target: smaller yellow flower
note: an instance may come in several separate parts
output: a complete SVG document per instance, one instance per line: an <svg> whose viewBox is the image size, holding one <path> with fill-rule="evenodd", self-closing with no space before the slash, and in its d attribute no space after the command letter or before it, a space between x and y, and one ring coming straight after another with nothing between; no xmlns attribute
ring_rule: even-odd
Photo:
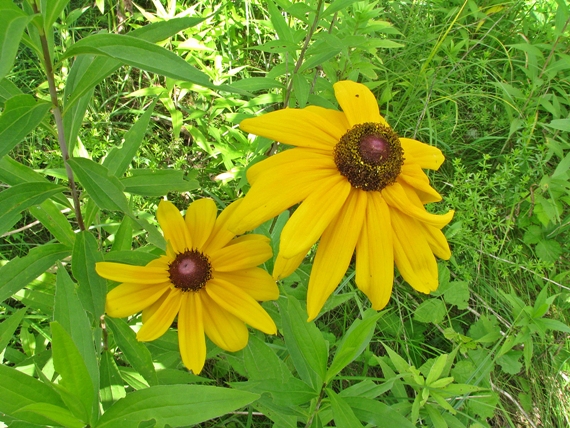
<svg viewBox="0 0 570 428"><path fill-rule="evenodd" d="M110 317L126 317L142 311L143 325L137 334L138 341L152 341L164 335L178 314L178 331L180 351L184 365L196 374L202 370L206 357L205 335L220 348L232 352L238 351L246 346L248 339L247 324L267 334L276 334L276 324L258 302L278 299L279 292L274 280L267 272L257 266L272 257L272 251L267 237L255 233L237 237L227 229L226 224L242 200L237 201L227 207L218 218L215 203L210 199L201 199L190 204L184 218L173 204L167 201L161 201L158 208L157 217L167 243L167 253L144 266L137 266L108 262L96 263L96 271L101 277L122 283L107 294L106 311Z"/></svg>

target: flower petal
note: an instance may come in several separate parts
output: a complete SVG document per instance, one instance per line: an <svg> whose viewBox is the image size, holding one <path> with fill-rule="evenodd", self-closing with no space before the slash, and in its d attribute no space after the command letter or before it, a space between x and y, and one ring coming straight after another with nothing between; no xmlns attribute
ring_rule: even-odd
<svg viewBox="0 0 570 428"><path fill-rule="evenodd" d="M327 150L331 150L338 141L338 138L329 125L328 120L323 120L322 116L308 109L298 109L286 108L286 109L274 111L254 118L245 119L240 123L240 127L243 131L268 138L288 145Z"/></svg>
<svg viewBox="0 0 570 428"><path fill-rule="evenodd" d="M402 185L401 179L409 186L413 187L415 191L420 198L422 204L441 201L442 197L436 190L431 187L429 180L427 176L418 164L407 164L405 162L397 179Z"/></svg>
<svg viewBox="0 0 570 428"><path fill-rule="evenodd" d="M224 246L235 237L236 234L232 232L228 229L227 224L233 217L237 209L243 200L241 199L233 202L224 209L217 218L209 237L203 247L203 251L207 254Z"/></svg>
<svg viewBox="0 0 570 428"><path fill-rule="evenodd" d="M402 212L422 222L436 227L440 229L449 223L453 217L455 211L451 210L444 214L440 215L428 213L419 201L419 198L415 204L408 196L405 190L401 184L397 182L381 190L382 196L391 207L396 208Z"/></svg>
<svg viewBox="0 0 570 428"><path fill-rule="evenodd" d="M339 175L329 180L323 180L301 204L295 211L284 227L281 234L279 252L284 258L291 258L300 253L306 254L311 247L320 237L325 229L336 216L346 200L352 188L349 182L343 176Z"/></svg>
<svg viewBox="0 0 570 428"><path fill-rule="evenodd" d="M188 229L192 242L193 248L197 249L201 249L209 237L215 224L217 215L217 208L214 201L208 198L204 198L195 201L190 204L185 215L185 223Z"/></svg>
<svg viewBox="0 0 570 428"><path fill-rule="evenodd" d="M361 233L356 246L356 284L370 299L373 309L380 310L386 306L391 296L394 276L394 263L392 233L390 217L390 211L386 203L378 192L369 192L366 215Z"/></svg>
<svg viewBox="0 0 570 428"><path fill-rule="evenodd" d="M365 85L350 81L341 81L334 84L335 96L348 120L351 129L354 125L370 122L380 123L388 127L388 124L380 114L377 101L373 94Z"/></svg>
<svg viewBox="0 0 570 428"><path fill-rule="evenodd" d="M299 254L289 259L286 259L278 253L275 262L272 276L276 280L284 278L290 275L295 272L305 258L306 253L299 253Z"/></svg>
<svg viewBox="0 0 570 428"><path fill-rule="evenodd" d="M275 323L266 311L262 308L260 304L244 291L230 283L219 279L211 279L205 288L207 293L219 306L237 317L247 324L267 334L277 334L277 329Z"/></svg>
<svg viewBox="0 0 570 428"><path fill-rule="evenodd" d="M145 284L160 284L169 281L168 271L161 267L138 266L112 262L98 262L95 267L97 272L101 277L118 282Z"/></svg>
<svg viewBox="0 0 570 428"><path fill-rule="evenodd" d="M192 248L192 242L183 218L180 212L175 205L170 202L162 199L158 206L157 215L157 219L162 230L163 231L165 240L170 243L175 253L182 253Z"/></svg>
<svg viewBox="0 0 570 428"><path fill-rule="evenodd" d="M442 231L432 226L425 224L420 223L420 224L424 231L424 234L429 245L434 254L441 259L445 260L449 260L451 257L451 251L447 240L445 236Z"/></svg>
<svg viewBox="0 0 570 428"><path fill-rule="evenodd" d="M346 117L345 113L337 110L329 109L317 106L309 106L305 109L319 115L326 122L327 130L334 135L338 142L341 138L351 127Z"/></svg>
<svg viewBox="0 0 570 428"><path fill-rule="evenodd" d="M178 318L178 328L179 348L184 365L196 375L200 373L205 363L206 357L206 344L204 332L204 324L202 310L201 293L187 292L182 294L180 311Z"/></svg>
<svg viewBox="0 0 570 428"><path fill-rule="evenodd" d="M321 180L330 180L330 178L339 174L337 170L323 170L310 168L293 174L273 174L273 172L263 175L248 192L228 227L237 234L253 229L268 220L276 216L285 210L303 200L314 190Z"/></svg>
<svg viewBox="0 0 570 428"><path fill-rule="evenodd" d="M205 291L201 293L204 322L204 329L206 334L212 342L220 348L230 352L235 352L241 350L247 345L249 332L244 322L219 306L216 302L211 299Z"/></svg>
<svg viewBox="0 0 570 428"><path fill-rule="evenodd" d="M215 272L227 272L251 268L255 267L263 263L272 257L272 250L268 238L261 235L246 235L236 242L223 248L217 250L210 253L210 260Z"/></svg>
<svg viewBox="0 0 570 428"><path fill-rule="evenodd" d="M111 290L107 295L105 309L107 314L112 317L119 318L124 318L139 312L156 302L161 296L170 286L170 281L157 284L145 284L123 283Z"/></svg>
<svg viewBox="0 0 570 428"><path fill-rule="evenodd" d="M162 305L167 297L170 295L170 291L173 287L171 286L151 305L143 309L142 314L142 324L146 323Z"/></svg>
<svg viewBox="0 0 570 428"><path fill-rule="evenodd" d="M248 181L252 186L256 182L258 178L267 173L273 176L278 175L286 177L309 170L322 169L336 170L336 166L332 154L329 152L319 151L311 149L301 148L294 148L283 151L254 164L248 168L246 173Z"/></svg>
<svg viewBox="0 0 570 428"><path fill-rule="evenodd" d="M225 281L230 282L250 295L254 300L259 301L276 300L279 296L279 290L275 282L275 281L269 273L263 269L255 267L253 268L228 272L216 272L215 278Z"/></svg>
<svg viewBox="0 0 570 428"><path fill-rule="evenodd" d="M360 235L366 210L367 200L366 191L353 190L350 194L339 214L324 231L319 244L313 265L308 287L307 304L308 317L309 321L315 318L330 295L338 285L346 272L355 249L356 243Z"/></svg>
<svg viewBox="0 0 570 428"><path fill-rule="evenodd" d="M404 151L404 156L407 162L418 164L421 168L428 169L437 170L446 159L440 149L412 139L406 138L399 138L400 142Z"/></svg>
<svg viewBox="0 0 570 428"><path fill-rule="evenodd" d="M394 242L394 259L400 273L404 279L416 290L428 294L438 288L438 270L436 260L431 250L421 227L416 220L400 212L396 208L390 211L391 216Z"/></svg>
<svg viewBox="0 0 570 428"><path fill-rule="evenodd" d="M151 341L157 339L165 333L171 325L179 311L181 304L181 296L182 292L178 289L171 289L169 293L162 304L150 318L143 325L136 335L138 341Z"/></svg>

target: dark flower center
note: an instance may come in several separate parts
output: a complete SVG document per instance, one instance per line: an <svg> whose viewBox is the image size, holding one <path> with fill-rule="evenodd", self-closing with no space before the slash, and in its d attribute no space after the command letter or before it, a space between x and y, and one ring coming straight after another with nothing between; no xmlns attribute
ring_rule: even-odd
<svg viewBox="0 0 570 428"><path fill-rule="evenodd" d="M169 277L174 286L184 291L200 291L212 277L212 268L207 256L196 250L188 250L183 253L179 253L176 257L174 261L169 264Z"/></svg>
<svg viewBox="0 0 570 428"><path fill-rule="evenodd" d="M390 127L377 123L366 123L356 125L343 135L334 150L334 159L339 172L346 177L354 188L370 191L378 191L394 183L400 172L404 162L403 151L398 136Z"/></svg>

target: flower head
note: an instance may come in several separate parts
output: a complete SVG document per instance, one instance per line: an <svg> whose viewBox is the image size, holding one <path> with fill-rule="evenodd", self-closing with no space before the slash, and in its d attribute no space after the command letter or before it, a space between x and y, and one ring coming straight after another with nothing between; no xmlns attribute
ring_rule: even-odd
<svg viewBox="0 0 570 428"><path fill-rule="evenodd" d="M240 126L242 130L297 147L282 152L252 166L247 173L251 188L236 213L236 220L229 224L230 229L237 232L251 229L297 203L301 202L283 229L273 275L276 279L288 276L297 268L311 247L320 239L308 285L307 308L310 321L316 317L327 299L342 279L356 250L356 284L369 298L374 309L382 309L388 302L391 295L395 263L402 277L419 292L428 293L438 287L438 271L434 255L447 260L451 254L447 241L441 230L453 218L453 210L441 216L428 213L423 205L443 199L432 187L422 169L438 169L445 159L439 149L408 138L400 138L380 114L376 99L366 85L344 80L334 85L335 95L343 112L312 106L301 109L285 109L242 121Z"/></svg>
<svg viewBox="0 0 570 428"><path fill-rule="evenodd" d="M164 334L178 315L178 326L179 346L183 363L197 375L202 369L206 358L205 334L220 348L233 352L246 346L248 339L247 324L268 334L276 334L276 326L271 318L257 302L278 299L279 292L274 280L265 270L256 267L271 257L272 251L267 238L261 235L250 234L235 238L235 234L228 231L226 224L242 201L233 202L216 218L217 210L214 202L210 199L201 199L190 204L184 218L173 204L167 201L161 201L158 208L157 217L167 243L167 253L144 266L137 266L108 262L96 263L96 271L101 277L122 283L107 294L106 313L113 317L126 317L142 311L143 325L136 335L139 341L152 341Z"/></svg>

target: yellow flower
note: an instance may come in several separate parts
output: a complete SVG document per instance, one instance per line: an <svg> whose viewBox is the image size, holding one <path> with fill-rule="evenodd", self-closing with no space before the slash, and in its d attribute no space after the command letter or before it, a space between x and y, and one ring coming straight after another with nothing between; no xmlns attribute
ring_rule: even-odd
<svg viewBox="0 0 570 428"><path fill-rule="evenodd" d="M178 328L179 346L183 363L197 375L202 369L206 358L205 334L219 347L233 353L247 346L248 332L245 323L268 334L276 334L276 324L258 302L277 299L279 292L274 280L267 272L257 266L270 258L272 253L268 238L253 233L236 238L225 226L242 200L230 204L216 219L217 209L212 199L201 199L190 204L184 219L172 202L160 201L157 213L157 218L167 242L167 253L144 266L137 266L108 262L96 263L96 271L101 277L122 283L107 294L106 313L113 317L126 317L142 311L143 325L136 335L139 341L152 341L164 335L178 314Z"/></svg>
<svg viewBox="0 0 570 428"><path fill-rule="evenodd" d="M308 285L307 308L310 321L316 317L327 299L342 279L356 249L356 284L369 298L374 309L380 310L388 303L392 289L395 262L403 278L418 291L426 293L436 290L438 283L438 271L434 255L447 260L451 254L447 241L441 230L453 218L453 210L444 215L435 215L425 211L424 204L441 200L441 196L432 188L422 168L437 170L445 158L439 149L408 138L399 138L380 114L377 102L369 89L363 85L348 80L334 84L335 94L343 112L312 106L302 109L285 109L242 121L241 130L297 147L282 152L252 166L246 173L251 188L237 210L235 220L229 223L230 230L237 232L251 229L302 201L282 230L279 252L273 273L274 278L284 278L296 270L311 247L320 239Z"/></svg>

